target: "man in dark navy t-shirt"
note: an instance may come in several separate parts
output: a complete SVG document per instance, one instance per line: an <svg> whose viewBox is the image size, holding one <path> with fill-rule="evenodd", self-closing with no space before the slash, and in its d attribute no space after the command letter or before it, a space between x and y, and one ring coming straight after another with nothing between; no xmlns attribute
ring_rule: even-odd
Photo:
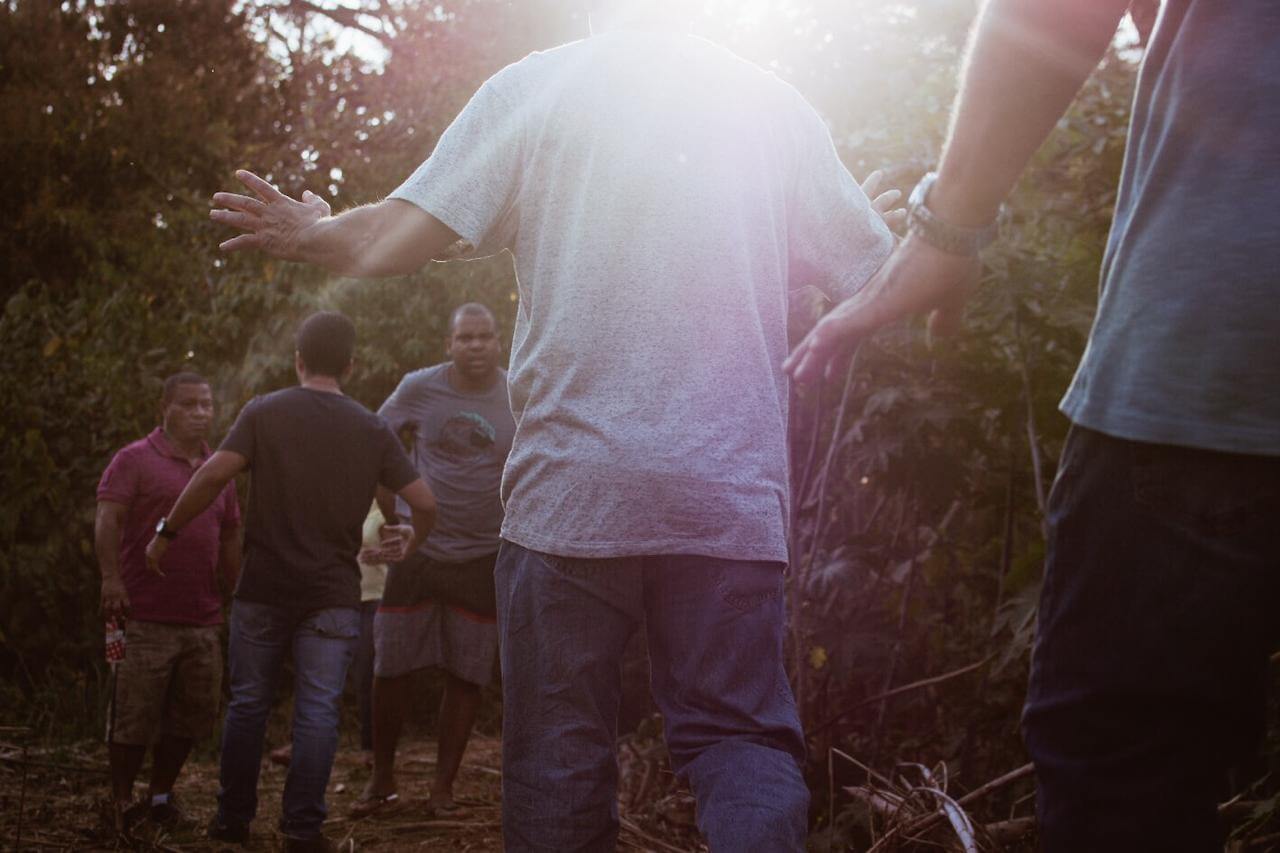
<svg viewBox="0 0 1280 853"><path fill-rule="evenodd" d="M284 791L281 828L290 851L332 850L320 829L327 813L324 798L338 740L338 704L359 629L360 579L357 561L363 523L378 487L400 494L412 511L412 527L385 528L387 536L398 540L401 555L419 547L434 521L435 500L385 421L342 393L339 383L351 373L355 331L348 317L325 311L308 318L297 331L296 366L300 385L255 398L244 408L221 447L194 476L158 529L147 550L148 566L158 573L167 542L212 500L239 471L250 471L251 483L245 529L244 567L232 606L228 655L232 696L223 730L218 811L208 831L214 839L244 842L257 806L256 790L266 721L283 658L292 649L296 671L292 758Z"/></svg>

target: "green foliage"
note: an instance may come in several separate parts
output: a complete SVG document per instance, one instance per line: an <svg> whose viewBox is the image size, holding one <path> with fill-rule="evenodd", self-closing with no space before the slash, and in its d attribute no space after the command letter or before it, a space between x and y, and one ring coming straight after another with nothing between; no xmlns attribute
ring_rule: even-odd
<svg viewBox="0 0 1280 853"><path fill-rule="evenodd" d="M367 405L378 405L406 370L441 360L449 309L473 298L491 305L509 332L516 308L509 259L434 266L406 279L356 283L253 257L221 258L215 246L228 235L206 219L210 193L233 187L232 170L251 167L294 195L309 187L339 208L380 198L415 167L482 79L525 52L586 34L581 6L550 0L387 0L371 11L341 12L336 4L242 4L224 0L0 3L1 194L10 201L10 221L0 236L0 334L8 367L0 377L0 473L0 673L6 717L51 731L88 731L100 708L98 583L91 542L95 483L113 452L153 426L162 376L190 364L213 378L222 428L251 396L292 383L292 327L312 309L334 306L355 318L359 334L358 370L349 391ZM795 400L793 464L798 488L790 582L793 677L819 760L835 748L883 771L900 759L947 763L961 792L1023 763L1016 727L1043 552L1042 507L1067 422L1055 411L1087 335L1121 158L1133 78L1132 60L1118 53L1107 58L1015 194L1004 239L988 259L987 285L971 307L967 335L929 348L917 326L888 331L864 346L848 379ZM973 5L969 0L797 0L769 5L703 0L694 26L794 83L826 115L843 158L858 177L880 166L905 190L937 157ZM866 821L845 807L824 776L815 783L833 844L856 838ZM845 762L829 775L836 788L865 779ZM820 308L797 304L792 333L802 334ZM884 697L897 688L954 671L962 674ZM992 798L1007 812L1020 790ZM346 47L356 32L368 43L360 54Z"/></svg>

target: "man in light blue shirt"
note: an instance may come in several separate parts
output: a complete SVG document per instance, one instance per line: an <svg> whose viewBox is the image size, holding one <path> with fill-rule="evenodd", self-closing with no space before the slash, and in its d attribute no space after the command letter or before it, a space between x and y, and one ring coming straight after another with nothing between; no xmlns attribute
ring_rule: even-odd
<svg viewBox="0 0 1280 853"><path fill-rule="evenodd" d="M1280 505L1280 139L1280 6L1266 0L1165 0L1141 70L1113 227L1104 257L1098 313L1083 360L1061 408L1073 422L1048 508L1049 547L1024 725L1027 746L1037 766L1040 841L1046 851L1221 851L1215 806L1227 769L1260 736L1267 662L1280 637L1280 540L1274 524ZM909 236L864 290L831 312L793 353L787 367L801 380L817 377L842 353L880 326L912 313L932 310L931 323L947 325L978 278L977 250L992 238L997 207L1111 41L1129 0L993 0L978 26L948 144L939 168L912 196Z"/></svg>

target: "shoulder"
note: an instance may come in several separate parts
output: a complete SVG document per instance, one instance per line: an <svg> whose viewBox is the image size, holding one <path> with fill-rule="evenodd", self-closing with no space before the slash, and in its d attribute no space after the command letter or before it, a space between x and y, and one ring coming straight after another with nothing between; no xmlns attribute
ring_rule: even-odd
<svg viewBox="0 0 1280 853"><path fill-rule="evenodd" d="M447 382L447 373L449 362L425 367L404 374L392 395L388 399L384 407L388 404L401 404L428 393L442 382Z"/></svg>
<svg viewBox="0 0 1280 853"><path fill-rule="evenodd" d="M406 373L402 380L402 386L421 389L447 381L447 372L451 362L443 362L438 364L425 367Z"/></svg>
<svg viewBox="0 0 1280 853"><path fill-rule="evenodd" d="M122 447L113 454L112 461L130 462L154 453L154 449L150 442L148 437L142 437Z"/></svg>
<svg viewBox="0 0 1280 853"><path fill-rule="evenodd" d="M584 60L590 53L590 40L579 40L548 49L532 52L496 72L483 84L482 88L496 94L513 105L522 103L524 94L541 88L541 83L550 75L562 73L564 68Z"/></svg>

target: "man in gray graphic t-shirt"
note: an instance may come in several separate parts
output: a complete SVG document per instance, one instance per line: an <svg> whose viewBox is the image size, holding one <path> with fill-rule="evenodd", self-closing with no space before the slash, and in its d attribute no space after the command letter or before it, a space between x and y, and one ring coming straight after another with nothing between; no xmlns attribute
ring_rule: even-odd
<svg viewBox="0 0 1280 853"><path fill-rule="evenodd" d="M374 621L374 765L372 777L352 813L360 818L398 801L393 759L408 702L409 674L433 666L442 670L444 685L437 728L438 754L428 811L438 817L456 812L452 789L480 704L482 687L491 681L497 654L493 572L503 514L498 492L515 429L509 406L495 318L486 306L470 302L453 311L447 348L451 361L408 373L378 411L395 431L411 437L411 460L438 500L435 526L417 554L389 568L384 594ZM398 513L401 508L387 505L383 513Z"/></svg>

